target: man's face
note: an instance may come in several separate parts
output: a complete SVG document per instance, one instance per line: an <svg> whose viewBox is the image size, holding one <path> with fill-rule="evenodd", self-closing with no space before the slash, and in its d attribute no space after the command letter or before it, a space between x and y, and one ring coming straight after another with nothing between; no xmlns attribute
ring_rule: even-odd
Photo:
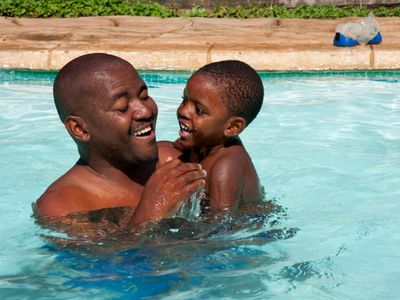
<svg viewBox="0 0 400 300"><path fill-rule="evenodd" d="M158 156L155 135L155 129L157 113L157 106L154 101L148 94L148 90L146 85L131 65L125 62L110 64L104 67L103 71L95 73L88 81L86 88L89 88L90 95L84 118L89 128L91 136L89 143L90 152L93 157L107 160L111 165L129 167L127 164L138 164L155 160Z"/></svg>
<svg viewBox="0 0 400 300"><path fill-rule="evenodd" d="M224 133L225 128L230 115L226 106L220 98L220 94L217 87L209 82L206 77L198 74L191 77L187 84L184 93L183 100L177 111L178 120L180 125L180 144L186 148L196 147L212 147L223 143L225 138Z"/></svg>

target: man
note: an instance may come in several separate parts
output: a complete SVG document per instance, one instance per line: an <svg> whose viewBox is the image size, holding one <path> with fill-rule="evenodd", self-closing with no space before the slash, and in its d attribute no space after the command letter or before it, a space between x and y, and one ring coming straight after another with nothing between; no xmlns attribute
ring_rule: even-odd
<svg viewBox="0 0 400 300"><path fill-rule="evenodd" d="M72 213L119 207L136 207L129 225L133 228L169 216L177 210L181 203L204 184L205 173L198 164L185 164L177 160L172 160L157 169L158 153L155 137L155 129L157 113L157 106L148 93L147 87L132 65L119 57L100 53L82 55L66 64L60 71L55 80L53 93L58 113L68 132L77 145L80 158L74 166L51 185L37 201L35 210L38 216L62 217Z"/></svg>

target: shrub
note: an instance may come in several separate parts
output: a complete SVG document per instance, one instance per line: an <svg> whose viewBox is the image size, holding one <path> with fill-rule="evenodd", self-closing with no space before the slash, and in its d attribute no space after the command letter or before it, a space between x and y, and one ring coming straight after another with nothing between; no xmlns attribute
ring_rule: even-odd
<svg viewBox="0 0 400 300"><path fill-rule="evenodd" d="M180 10L175 7L167 7L155 2L144 0L29 0L0 0L0 16L17 17L46 18L55 17L105 16L123 15L138 16L177 17L199 17L222 18L251 18L270 17L283 18L324 19L332 19L353 16L365 17L372 10L376 16L382 17L387 16L400 16L400 6L390 7L379 7L371 9L367 7L354 6L338 7L331 5L318 5L312 6L300 5L293 8L289 8L278 5L258 5L253 4L247 7L239 5L235 6L222 5L218 5L211 9L207 10L195 4L190 10Z"/></svg>

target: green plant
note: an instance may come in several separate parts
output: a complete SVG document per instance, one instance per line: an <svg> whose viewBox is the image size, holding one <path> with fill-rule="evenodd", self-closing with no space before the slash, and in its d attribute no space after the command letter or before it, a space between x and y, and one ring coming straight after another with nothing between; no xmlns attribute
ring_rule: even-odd
<svg viewBox="0 0 400 300"><path fill-rule="evenodd" d="M177 17L177 10L169 9L157 3L143 0L130 1L118 0L0 0L0 15L12 17L32 17L37 18L60 17L100 16L121 15L147 16L170 17Z"/></svg>
<svg viewBox="0 0 400 300"><path fill-rule="evenodd" d="M183 13L183 16L190 17L208 17L208 14L206 9L204 8L202 8L198 5L193 5L191 9L190 10Z"/></svg>
<svg viewBox="0 0 400 300"><path fill-rule="evenodd" d="M336 7L332 5L318 5L312 6L302 5L292 8L285 7L280 5L258 5L252 4L247 7L242 6L217 5L213 9L207 10L197 5L192 6L191 10L180 10L175 6L166 7L156 2L145 0L0 0L0 15L11 17L25 17L38 18L61 17L102 16L124 15L137 16L176 17L199 17L222 18L239 18L244 19L249 18L272 17L278 18L331 19L353 16L365 17L372 10L376 16L380 17L395 16L400 16L400 6L370 8L366 7L354 6Z"/></svg>

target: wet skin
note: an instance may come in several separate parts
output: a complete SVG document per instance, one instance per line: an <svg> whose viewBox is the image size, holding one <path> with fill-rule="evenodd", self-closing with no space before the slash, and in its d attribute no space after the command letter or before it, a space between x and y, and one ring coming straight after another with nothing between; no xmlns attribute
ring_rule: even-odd
<svg viewBox="0 0 400 300"><path fill-rule="evenodd" d="M219 212L229 210L233 211L239 207L257 201L261 198L259 183L257 174L253 164L238 136L245 126L245 121L241 118L231 115L219 94L218 86L213 85L205 76L195 74L189 80L184 92L183 100L177 111L177 115L180 126L179 137L173 147L167 143L159 143L160 155L164 160L174 157L180 157L184 160L199 162L207 172L206 185L206 194L212 212Z"/></svg>
<svg viewBox="0 0 400 300"><path fill-rule="evenodd" d="M125 206L136 207L130 223L131 228L171 215L189 195L204 184L204 172L195 164L185 164L178 160L173 160L156 169L158 158L157 146L155 138L155 128L157 113L157 107L154 101L148 94L147 87L134 68L127 61L111 59L106 55L93 54L88 56L98 67L89 66L97 71L86 72L85 63L77 64L69 71L72 75L65 76L64 81L55 90L55 95L62 94L64 101L79 100L65 118L65 127L76 143L81 157L73 167L50 186L37 201L36 214L43 216L59 217L78 212Z"/></svg>
<svg viewBox="0 0 400 300"><path fill-rule="evenodd" d="M128 162L134 165L155 161L157 158L157 149L155 139L155 126L158 109L154 101L148 94L148 90L146 85L134 69L126 68L118 68L116 65L115 69L109 67L108 72L97 74L94 79L98 86L89 99L87 109L90 110L84 116L86 122L91 131L91 147L97 149L92 154L90 160L95 162L94 168L105 168L100 163L106 162L116 167L123 168ZM129 166L127 171L128 171L133 167Z"/></svg>
<svg viewBox="0 0 400 300"><path fill-rule="evenodd" d="M194 75L189 81L183 95L183 100L177 111L178 121L180 125L179 140L182 147L187 148L205 148L211 151L223 146L224 141L227 139L224 135L224 130L229 124L231 117L225 104L221 101L217 87L209 83L206 79L198 75Z"/></svg>

